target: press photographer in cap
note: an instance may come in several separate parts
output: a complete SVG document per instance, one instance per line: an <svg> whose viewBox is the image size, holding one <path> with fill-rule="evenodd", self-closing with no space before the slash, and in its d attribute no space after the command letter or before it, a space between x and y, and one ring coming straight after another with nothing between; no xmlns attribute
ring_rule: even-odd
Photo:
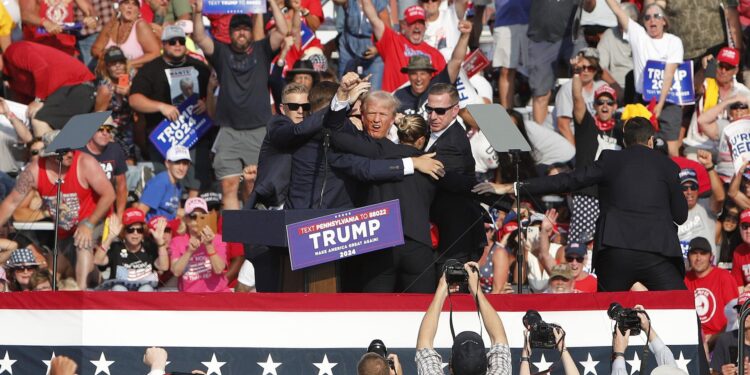
<svg viewBox="0 0 750 375"><path fill-rule="evenodd" d="M463 267L467 274L466 278L471 296L475 298L485 328L491 340L491 348L487 354L482 337L477 332L465 331L455 336L451 351L451 357L449 361L450 374L456 375L495 374L507 374L511 371L510 356L510 351L504 327L497 313L481 291L479 281L478 266L477 262L467 262ZM415 358L418 374L423 375L443 374L442 367L442 359L433 346L441 310L449 293L449 286L444 273L440 279L434 298L424 316L419 331L417 345L417 353Z"/></svg>

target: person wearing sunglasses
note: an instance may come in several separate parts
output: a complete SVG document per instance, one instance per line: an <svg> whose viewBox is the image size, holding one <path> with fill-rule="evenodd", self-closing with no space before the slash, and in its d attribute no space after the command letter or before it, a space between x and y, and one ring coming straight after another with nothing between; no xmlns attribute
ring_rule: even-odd
<svg viewBox="0 0 750 375"><path fill-rule="evenodd" d="M79 150L92 156L98 161L110 182L115 190L115 213L121 217L126 208L128 193L127 184L125 174L128 169L124 152L122 148L119 144L114 142L114 135L116 129L113 123L110 122L102 124L85 146Z"/></svg>
<svg viewBox="0 0 750 375"><path fill-rule="evenodd" d="M145 240L145 234L148 229L144 213L136 208L130 208L124 211L121 221L117 215L109 215L109 232L107 236L97 248L93 262L102 269L108 267L110 271L108 280L103 283L99 288L115 291L138 291L147 292L154 291L158 283L158 272L169 270L168 244L164 237L165 229L167 225L166 220L162 220L155 229L150 230L152 240ZM115 242L115 238L120 240Z"/></svg>
<svg viewBox="0 0 750 375"><path fill-rule="evenodd" d="M715 217L722 209L725 196L725 192L721 181L715 171L712 164L710 152L703 150L699 150L698 159L709 171L709 177L711 181L710 204L711 213L702 205L698 204L699 194L699 184L696 170L691 168L683 168L679 173L682 190L688 207L688 218L685 223L678 226L678 236L686 263L690 241L698 237L715 239L716 223ZM711 241L711 250L715 259L719 258L718 249L714 241Z"/></svg>
<svg viewBox="0 0 750 375"><path fill-rule="evenodd" d="M206 202L201 198L196 197L188 199L185 203L185 209L186 215L183 219L187 228L187 233L173 237L169 246L170 256L172 260L171 270L174 275L179 278L178 289L185 292L230 292L225 274L227 262L227 252L226 243L222 241L222 236L213 232L206 222L208 210Z"/></svg>
<svg viewBox="0 0 750 375"><path fill-rule="evenodd" d="M398 109L398 113L424 115L424 108L427 98L427 92L429 87L437 83L443 83L454 84L457 79L468 48L468 44L473 24L469 21L460 21L458 24L458 29L461 33L458 41L446 66L443 70L433 77L436 71L428 57L423 55L418 55L412 56L409 60L409 64L401 69L402 73L407 73L410 84L397 90L393 95L399 100L401 104Z"/></svg>
<svg viewBox="0 0 750 375"><path fill-rule="evenodd" d="M711 153L718 149L718 158L716 166L716 170L724 184L729 182L735 174L733 149L738 149L738 140L745 135L746 121L750 113L750 91L745 93L739 89L737 94L727 98L708 110L700 114L697 120L700 130L718 146L711 149ZM725 113L726 117L722 118Z"/></svg>
<svg viewBox="0 0 750 375"><path fill-rule="evenodd" d="M582 292L593 293L597 291L597 279L591 274L584 269L588 267L588 248L587 243L572 242L567 245L565 249L565 262L570 266L575 284L574 285L575 289Z"/></svg>
<svg viewBox="0 0 750 375"><path fill-rule="evenodd" d="M33 273L40 268L40 264L36 259L33 252L27 248L21 248L14 251L6 266L10 272L11 279L9 283L9 289L14 292L30 290L29 284Z"/></svg>
<svg viewBox="0 0 750 375"><path fill-rule="evenodd" d="M595 91L608 83L602 80L603 75L603 71L599 63L599 52L594 48L585 48L576 55L571 61L571 65L573 77L579 77L581 84L581 93L584 99L585 106L589 113L594 116L596 112L595 102ZM555 107L554 114L558 132L566 138L572 145L576 145L576 140L574 134L574 128L577 132L573 122L574 118L574 103L573 80L571 79L560 87L555 98ZM610 86L617 91L620 86Z"/></svg>
<svg viewBox="0 0 750 375"><path fill-rule="evenodd" d="M649 60L664 62L665 66L662 84L656 105L652 111L659 121L659 136L667 141L670 156L678 156L681 141L680 134L682 119L682 106L666 102L678 65L682 63L684 58L684 50L682 40L677 36L666 32L669 24L665 10L655 2L644 6L642 12L642 25L632 20L622 8L617 0L607 0L607 4L615 15L619 24L632 47L633 69L636 93L643 94L644 86L651 86L652 77L646 76L645 67Z"/></svg>
<svg viewBox="0 0 750 375"><path fill-rule="evenodd" d="M129 103L132 109L143 114L145 119L146 132L151 133L164 118L174 122L181 115L174 100L181 93L180 82L182 78L191 77L191 82L197 80L197 85L193 85L193 91L198 97L197 101L193 108L193 114L203 114L206 110L205 100L207 93L207 86L210 75L210 70L206 64L187 54L186 39L185 31L180 26L171 25L164 27L161 37L163 52L161 58L156 58L142 66L133 79L130 91ZM194 165L191 165L183 184L189 191L197 195L202 183L208 183L209 173L197 173ZM163 154L150 142L138 145L141 150L145 150L154 165L154 173L158 174L166 169ZM190 151L192 159L209 158L207 154L198 156L198 152L207 153L212 141L209 137L202 137Z"/></svg>
<svg viewBox="0 0 750 375"><path fill-rule="evenodd" d="M584 73L575 73L572 80L573 108L572 114L576 131L574 137L576 149L575 160L576 169L592 165L599 157L603 150L620 150L623 145L623 133L622 122L615 118L615 112L617 108L617 91L606 84L599 87L592 93L593 115L589 110L583 86L583 79ZM595 232L595 227L599 214L598 190L594 185L572 192L572 198L570 232L569 237L571 241L582 241L584 234ZM585 58L578 61L586 61Z"/></svg>

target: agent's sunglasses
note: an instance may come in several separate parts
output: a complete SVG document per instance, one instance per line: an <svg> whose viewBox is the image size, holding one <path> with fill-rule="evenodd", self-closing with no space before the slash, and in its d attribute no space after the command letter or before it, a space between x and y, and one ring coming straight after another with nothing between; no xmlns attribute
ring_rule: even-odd
<svg viewBox="0 0 750 375"><path fill-rule="evenodd" d="M284 103L285 106L291 111L298 111L301 107L303 111L310 111L311 107L311 103Z"/></svg>
<svg viewBox="0 0 750 375"><path fill-rule="evenodd" d="M432 107L428 105L424 106L427 113L428 114L435 112L436 114L441 116L444 115L450 110L458 104L459 103L457 103L448 107L442 108L436 107Z"/></svg>

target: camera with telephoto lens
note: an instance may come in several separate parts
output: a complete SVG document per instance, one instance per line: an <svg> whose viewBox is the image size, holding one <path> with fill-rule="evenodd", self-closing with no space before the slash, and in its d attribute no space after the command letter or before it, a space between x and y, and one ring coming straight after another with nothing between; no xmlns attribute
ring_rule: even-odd
<svg viewBox="0 0 750 375"><path fill-rule="evenodd" d="M468 281L468 273L464 267L464 265L455 259L451 259L445 263L444 268L445 278L448 285L457 284L466 284Z"/></svg>
<svg viewBox="0 0 750 375"><path fill-rule="evenodd" d="M639 310L630 308L625 308L617 302L613 302L607 311L609 317L616 322L618 328L623 335L629 330L631 335L639 335L641 332L641 320L637 313L643 310Z"/></svg>
<svg viewBox="0 0 750 375"><path fill-rule="evenodd" d="M544 322L541 317L538 311L529 309L522 319L523 324L529 331L529 344L532 349L537 348L548 349L552 349L556 347L557 343L554 333L554 328L562 328L558 325Z"/></svg>
<svg viewBox="0 0 750 375"><path fill-rule="evenodd" d="M370 344L367 349L367 353L374 353L379 355L384 358L387 362L390 368L395 371L395 367L394 363L392 359L388 358L388 354L387 349L385 345L382 340L378 339L374 339Z"/></svg>

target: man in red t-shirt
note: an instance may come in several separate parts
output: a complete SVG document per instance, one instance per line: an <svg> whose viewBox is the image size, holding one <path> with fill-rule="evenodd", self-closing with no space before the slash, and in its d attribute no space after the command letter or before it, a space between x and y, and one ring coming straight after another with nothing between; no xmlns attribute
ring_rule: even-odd
<svg viewBox="0 0 750 375"><path fill-rule="evenodd" d="M94 87L92 83L95 77L79 60L57 49L41 44L25 41L20 41L10 45L2 55L3 61L3 74L7 81L17 100L28 104L27 115L31 120L34 136L39 137L50 131L62 128L73 115L92 112L94 104Z"/></svg>
<svg viewBox="0 0 750 375"><path fill-rule="evenodd" d="M731 273L735 280L739 291L741 291L747 287L750 282L750 209L745 209L740 215L740 232L743 243L735 248L733 255Z"/></svg>
<svg viewBox="0 0 750 375"><path fill-rule="evenodd" d="M401 68L407 66L410 58L416 55L424 55L430 57L432 65L435 69L433 76L438 72L442 71L446 65L445 59L439 51L426 43L424 41L426 27L425 22L426 17L424 8L417 5L409 7L404 12L405 17L400 26L401 30L400 34L387 27L383 21L379 18L378 13L371 0L362 0L362 8L373 29L373 34L377 41L375 45L384 62L384 71L381 89L385 91L393 92L408 82L408 75L401 72Z"/></svg>
<svg viewBox="0 0 750 375"><path fill-rule="evenodd" d="M570 265L575 281L574 288L582 292L594 293L597 292L597 278L585 271L584 268L587 263L587 245L584 243L575 243L575 242L568 245L565 250L565 257L566 263Z"/></svg>
<svg viewBox="0 0 750 375"><path fill-rule="evenodd" d="M685 277L684 281L689 290L693 291L695 297L696 311L699 316L704 336L704 340L708 341L713 336L724 331L727 322L724 312L724 306L739 295L734 279L728 271L713 266L711 246L708 240L703 237L696 237L690 241L688 249L688 257L690 268Z"/></svg>

